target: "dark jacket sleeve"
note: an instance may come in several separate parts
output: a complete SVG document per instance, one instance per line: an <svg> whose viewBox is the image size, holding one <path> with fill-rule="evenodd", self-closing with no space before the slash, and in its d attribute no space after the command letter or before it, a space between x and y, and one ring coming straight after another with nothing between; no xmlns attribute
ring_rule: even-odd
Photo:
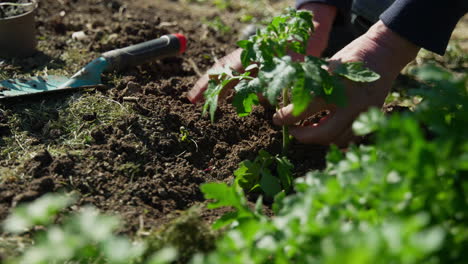
<svg viewBox="0 0 468 264"><path fill-rule="evenodd" d="M338 11L337 17L336 20L337 23L343 23L349 19L350 12L352 4L352 0L296 0L296 8L300 8L300 6L306 3L321 3L331 5L337 7Z"/></svg>
<svg viewBox="0 0 468 264"><path fill-rule="evenodd" d="M443 56L451 35L457 23L460 19L468 10L468 0L397 0L379 17L385 25L403 37L415 44L429 50L437 53Z"/></svg>
<svg viewBox="0 0 468 264"><path fill-rule="evenodd" d="M415 44L429 50L437 53L443 55L455 26L462 16L468 12L468 0L396 0L380 17L384 24L403 37ZM352 4L352 0L296 0L296 7L300 7L303 4L313 2L322 3L332 5L337 7L339 11L339 15L337 19L344 21L349 18L349 15Z"/></svg>

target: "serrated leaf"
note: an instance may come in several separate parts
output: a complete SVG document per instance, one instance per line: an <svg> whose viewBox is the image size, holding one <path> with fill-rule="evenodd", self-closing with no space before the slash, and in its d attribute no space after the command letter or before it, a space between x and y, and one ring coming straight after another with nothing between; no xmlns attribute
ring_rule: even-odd
<svg viewBox="0 0 468 264"><path fill-rule="evenodd" d="M294 79L296 73L296 69L292 64L291 57L287 56L280 59L274 58L276 65L274 69L268 72L263 72L263 74L259 74L259 78L265 78L265 82L269 83L269 84L265 93L266 97L272 105L276 105L276 101L282 90L286 88L291 84Z"/></svg>
<svg viewBox="0 0 468 264"><path fill-rule="evenodd" d="M254 105L258 105L259 103L258 97L255 90L252 89L252 86L249 86L248 81L244 80L238 83L235 88L236 92L232 103L236 108L237 114L240 116L245 116L249 114L252 110Z"/></svg>
<svg viewBox="0 0 468 264"><path fill-rule="evenodd" d="M334 73L349 79L356 82L373 82L379 79L380 75L377 73L364 66L364 62L347 62L341 64L333 71Z"/></svg>
<svg viewBox="0 0 468 264"><path fill-rule="evenodd" d="M248 160L241 162L238 169L234 172L236 183L245 190L249 190L255 186L259 181L260 177L260 166L256 163L255 163Z"/></svg>
<svg viewBox="0 0 468 264"><path fill-rule="evenodd" d="M206 206L210 209L214 209L227 206L231 206L237 209L242 209L245 203L241 198L234 185L230 186L224 183L207 183L200 186L202 192L204 193L205 199L214 199L215 201Z"/></svg>

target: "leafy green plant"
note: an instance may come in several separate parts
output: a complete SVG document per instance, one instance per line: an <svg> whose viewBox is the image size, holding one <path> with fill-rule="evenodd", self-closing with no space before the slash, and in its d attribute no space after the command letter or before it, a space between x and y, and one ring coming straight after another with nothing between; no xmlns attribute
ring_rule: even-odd
<svg viewBox="0 0 468 264"><path fill-rule="evenodd" d="M197 153L198 151L198 145L196 141L190 136L190 133L188 129L187 129L183 126L182 125L179 129L180 134L179 135L179 142L184 143L192 142L195 146L196 148Z"/></svg>
<svg viewBox="0 0 468 264"><path fill-rule="evenodd" d="M329 102L342 106L346 104L345 92L340 77L344 77L353 81L362 82L371 82L378 79L379 75L364 67L362 62L350 62L342 64L331 72L327 71L328 61L310 56L306 56L304 61L293 61L289 54L292 52L305 55L307 50L308 41L314 29L311 12L288 9L286 14L274 18L266 28L260 30L248 40L238 41L238 46L242 48L241 61L245 69L243 73L236 72L227 65L221 69L210 72L210 79L208 87L204 95L206 100L203 109L204 113L209 113L213 123L219 95L229 83L238 82L234 88L236 92L233 102L239 116L247 116L252 110L253 106L259 103L258 94L262 94L272 105L278 105L278 101L282 97L282 105L285 106L292 102L294 115L299 115L306 110L315 96L323 97ZM263 177L247 175L241 177L243 182L246 177L256 178L263 181L262 189L270 195L282 189L288 189L292 179L284 180L284 176L280 173L279 178L283 188L278 186L273 176L269 177L266 169L258 173ZM287 154L287 148L289 144L289 134L287 126L283 126L283 155ZM240 169L246 171L245 167L247 163L244 163ZM267 181L272 189L266 188ZM277 159L287 161L284 157ZM258 163L256 166L266 167ZM238 175L242 173L238 170Z"/></svg>
<svg viewBox="0 0 468 264"><path fill-rule="evenodd" d="M224 23L222 19L218 16L213 19L205 19L204 18L203 23L214 30L219 34L221 35L225 35L229 34L232 30L232 28Z"/></svg>
<svg viewBox="0 0 468 264"><path fill-rule="evenodd" d="M290 191L293 176L292 174L293 164L285 157L273 156L265 151L261 150L256 158L253 162L248 160L241 162L238 169L234 172L236 184L237 184L249 192L254 192L260 189L269 197L274 197L275 195L283 190L286 192ZM276 165L275 170L271 170L274 165ZM275 174L271 172L273 171L277 172ZM279 175L275 177L272 175Z"/></svg>
<svg viewBox="0 0 468 264"><path fill-rule="evenodd" d="M33 230L35 226L42 226L41 231L36 231L33 244L18 258L10 259L8 263L25 263L32 264L55 263L131 263L137 261L141 263L158 264L169 263L177 257L177 253L172 248L164 248L146 259L142 258L146 245L142 242L134 242L123 236L114 235L119 225L119 220L113 216L102 215L94 207L84 207L79 211L63 218L61 224L53 224L59 212L72 204L75 198L64 195L52 194L44 196L29 204L18 207L13 212L5 221L3 226L6 232L21 233Z"/></svg>
<svg viewBox="0 0 468 264"><path fill-rule="evenodd" d="M288 196L278 196L273 206L276 215L273 219L263 215L259 209L251 209L246 205L243 193L237 185L209 184L201 187L207 198L216 200L210 207L229 206L235 210L222 219L229 219L229 229L217 245L217 250L210 254L196 257L191 263L377 263L464 263L468 261L465 252L468 245L468 182L466 177L468 172L468 104L467 75L456 77L448 71L428 65L413 71L427 86L411 92L424 98L413 113L395 114L388 118L375 109L360 116L352 128L359 134L374 132L375 145L366 146L352 146L345 153L333 147L327 157L327 168L323 171L313 171L294 182L295 194Z"/></svg>

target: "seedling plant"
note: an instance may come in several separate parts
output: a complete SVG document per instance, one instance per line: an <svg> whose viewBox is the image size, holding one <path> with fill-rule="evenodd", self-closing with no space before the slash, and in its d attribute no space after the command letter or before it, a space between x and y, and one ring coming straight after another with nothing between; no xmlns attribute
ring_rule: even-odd
<svg viewBox="0 0 468 264"><path fill-rule="evenodd" d="M345 89L341 79L343 77L356 82L374 82L381 76L364 67L363 62L346 62L329 72L329 61L311 56L306 56L309 39L314 30L312 21L313 17L310 12L287 9L286 14L275 17L268 26L260 30L248 40L242 40L237 43L242 50L241 61L245 72L237 72L227 65L223 68L211 71L209 85L204 95L206 100L203 109L203 113L209 113L212 122L214 122L219 96L224 89L233 82L237 82L234 88L236 93L232 102L236 109L239 116L245 116L250 114L254 105L259 105L259 95L265 97L271 105L279 107L293 103L293 114L297 116L304 112L312 101L317 97L324 98L327 102L342 107L346 106ZM272 188L271 184L266 185L261 183L271 182L262 179L271 174L267 166L260 165L261 171L252 171L245 161L241 166L241 170L246 172L242 178L258 179L262 190L268 194ZM289 181L279 180L272 189L284 190L289 187L292 175L291 170L293 166L288 166L286 170L278 169L280 179L288 177ZM283 137L282 150L283 157L277 157L281 160L287 160L286 155L290 139L287 126L282 126ZM291 52L305 56L304 61L296 61L292 59ZM265 152L261 156L257 161L265 160ZM242 174L238 169L236 176ZM287 175L281 174L287 170Z"/></svg>

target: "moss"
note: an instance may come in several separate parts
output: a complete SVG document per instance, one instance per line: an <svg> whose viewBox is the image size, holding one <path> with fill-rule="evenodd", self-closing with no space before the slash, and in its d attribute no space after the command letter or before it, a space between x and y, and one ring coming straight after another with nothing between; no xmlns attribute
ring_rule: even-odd
<svg viewBox="0 0 468 264"><path fill-rule="evenodd" d="M215 240L219 237L219 233L212 230L208 224L201 218L200 214L201 210L200 207L194 207L184 212L181 216L180 216L168 224L162 227L156 231L147 239L148 247L146 255L149 256L153 253L163 248L171 246L177 249L179 253L177 263L186 263L197 253L206 253L215 249Z"/></svg>

